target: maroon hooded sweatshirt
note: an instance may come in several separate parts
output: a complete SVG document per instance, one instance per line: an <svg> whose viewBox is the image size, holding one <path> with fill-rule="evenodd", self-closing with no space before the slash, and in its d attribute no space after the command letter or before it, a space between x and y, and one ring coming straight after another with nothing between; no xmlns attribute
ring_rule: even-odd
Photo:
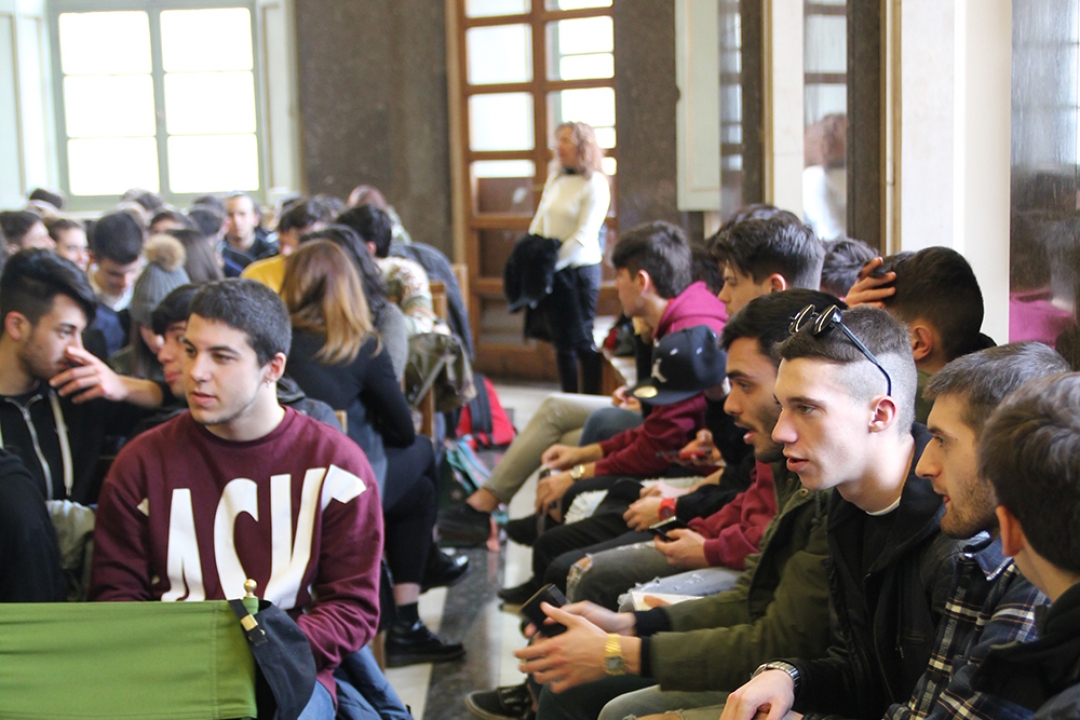
<svg viewBox="0 0 1080 720"><path fill-rule="evenodd" d="M599 444L605 456L595 464L595 475L619 475L654 476L664 471L669 463L657 453L680 449L693 439L697 430L704 426L705 399L702 393L678 403L653 406L642 425L623 432ZM704 324L720 335L727 318L723 304L707 288L703 282L695 282L669 302L654 333L654 343L669 333Z"/></svg>
<svg viewBox="0 0 1080 720"><path fill-rule="evenodd" d="M133 439L124 447L113 464L101 492L96 521L90 599L102 601L192 601L242 598L248 577L258 582L257 594L290 613L310 641L320 682L335 696L333 672L343 659L368 643L377 630L379 611L378 583L383 543L382 515L377 485L364 453L341 432L287 407L284 419L270 434L250 442L230 442L215 436L185 413Z"/></svg>

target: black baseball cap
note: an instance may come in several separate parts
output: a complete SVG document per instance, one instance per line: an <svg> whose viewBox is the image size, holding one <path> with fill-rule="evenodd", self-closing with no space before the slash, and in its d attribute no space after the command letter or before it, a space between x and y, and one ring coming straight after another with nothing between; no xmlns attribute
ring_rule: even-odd
<svg viewBox="0 0 1080 720"><path fill-rule="evenodd" d="M721 349L717 333L707 326L700 325L666 334L654 348L651 374L633 387L630 392L640 400L651 405L660 405L676 403L690 398L713 386L723 383L726 373L726 353Z"/></svg>

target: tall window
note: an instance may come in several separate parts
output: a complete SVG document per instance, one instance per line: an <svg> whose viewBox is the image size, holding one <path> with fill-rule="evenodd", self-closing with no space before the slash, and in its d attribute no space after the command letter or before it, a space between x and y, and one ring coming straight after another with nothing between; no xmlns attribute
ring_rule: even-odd
<svg viewBox="0 0 1080 720"><path fill-rule="evenodd" d="M103 11L67 11L64 1L56 5L58 115L62 183L76 208L96 207L133 187L155 191L179 203L200 193L261 189L252 16L251 7L189 8L149 2L145 8Z"/></svg>
<svg viewBox="0 0 1080 720"><path fill-rule="evenodd" d="M464 207L467 261L471 271L472 315L478 319L478 351L481 367L496 372L532 372L520 363L536 359L536 350L522 345L521 315L508 315L502 295L502 270L516 240L527 230L549 171L554 130L563 121L582 121L592 126L605 153L604 170L613 181L617 169L614 42L612 0L458 0L459 106L462 127ZM614 224L614 201L609 224Z"/></svg>

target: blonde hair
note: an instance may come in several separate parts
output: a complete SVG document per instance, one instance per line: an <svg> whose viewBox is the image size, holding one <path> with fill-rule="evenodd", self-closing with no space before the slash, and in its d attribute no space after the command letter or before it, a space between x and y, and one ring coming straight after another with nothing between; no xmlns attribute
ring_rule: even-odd
<svg viewBox="0 0 1080 720"><path fill-rule="evenodd" d="M368 336L375 332L367 303L358 274L351 261L342 249L332 242L324 240L315 240L303 244L285 260L285 275L280 295L286 304L294 328L318 333L325 336L325 344L316 354L317 359L326 364L349 363L355 359Z"/></svg>
<svg viewBox="0 0 1080 720"><path fill-rule="evenodd" d="M597 142L593 128L588 124L581 122L565 122L556 127L556 136L564 129L570 129L572 139L576 148L577 167L573 168L588 180L596 172L604 174L602 168L603 152Z"/></svg>

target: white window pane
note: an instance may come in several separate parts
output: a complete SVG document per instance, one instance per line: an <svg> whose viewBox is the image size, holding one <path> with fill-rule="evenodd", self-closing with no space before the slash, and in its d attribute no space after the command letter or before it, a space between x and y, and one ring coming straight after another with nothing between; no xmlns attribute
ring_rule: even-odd
<svg viewBox="0 0 1080 720"><path fill-rule="evenodd" d="M162 53L163 64L165 72L217 70L251 70L253 66L251 17L248 8L225 8L224 9L178 10L162 11L161 17Z"/></svg>
<svg viewBox="0 0 1080 720"><path fill-rule="evenodd" d="M606 175L610 177L615 175L617 171L617 162L616 158L610 157L604 157L602 160L602 168Z"/></svg>
<svg viewBox="0 0 1080 720"><path fill-rule="evenodd" d="M149 21L146 12L125 11L120 12L64 13L59 16L59 34L62 71L66 74L134 74L151 73L151 59Z"/></svg>
<svg viewBox="0 0 1080 720"><path fill-rule="evenodd" d="M470 146L473 150L488 151L511 150L528 150L534 148L533 97L528 93L504 93L497 94L474 95L469 98Z"/></svg>
<svg viewBox="0 0 1080 720"><path fill-rule="evenodd" d="M612 127L594 127L594 133L596 137L598 145L602 148L609 149L616 147L616 130Z"/></svg>
<svg viewBox="0 0 1080 720"><path fill-rule="evenodd" d="M254 133L256 129L256 109L253 75L249 72L224 72L220 73L170 73L165 75L164 85L167 132L171 135L188 135Z"/></svg>
<svg viewBox="0 0 1080 720"><path fill-rule="evenodd" d="M485 17L528 13L530 9L529 0L466 0L466 17Z"/></svg>
<svg viewBox="0 0 1080 720"><path fill-rule="evenodd" d="M565 55L613 52L614 47L613 36L613 22L611 17L597 17L566 20L548 24L548 43L549 53L553 58Z"/></svg>
<svg viewBox="0 0 1080 720"><path fill-rule="evenodd" d="M258 146L255 135L224 135L220 136L171 136L167 140L170 190L175 193L225 192L232 190L257 190L259 186Z"/></svg>
<svg viewBox="0 0 1080 720"><path fill-rule="evenodd" d="M597 54L575 55L565 56L558 58L557 66L551 74L551 79L573 80L580 79L609 78L614 76L613 53L599 53Z"/></svg>
<svg viewBox="0 0 1080 720"><path fill-rule="evenodd" d="M159 192L158 158L155 138L144 138L110 138L76 139L68 141L69 180L71 193L78 196L118 195L135 186L155 192Z"/></svg>
<svg viewBox="0 0 1080 720"><path fill-rule="evenodd" d="M153 136L156 131L153 85L151 75L120 75L116 76L70 76L63 78L64 101L67 135L71 137L114 137Z"/></svg>
<svg viewBox="0 0 1080 720"><path fill-rule="evenodd" d="M468 83L473 84L486 84L512 82L526 82L532 80L531 51L531 28L523 24L470 28L466 34L468 70Z"/></svg>
<svg viewBox="0 0 1080 720"><path fill-rule="evenodd" d="M533 161L525 160L491 160L487 161L477 161L472 164L474 178L515 178L526 177L531 178L535 176L535 165Z"/></svg>
<svg viewBox="0 0 1080 720"><path fill-rule="evenodd" d="M811 15L805 19L805 39L804 56L805 72L826 73L847 73L847 20L845 16L831 16Z"/></svg>
<svg viewBox="0 0 1080 720"><path fill-rule="evenodd" d="M610 7L612 4L612 0L547 0L546 8L550 10L566 10L601 7Z"/></svg>
<svg viewBox="0 0 1080 720"><path fill-rule="evenodd" d="M565 122L584 122L594 127L615 127L615 96L613 88L592 88L567 90L549 94L551 115L554 121L552 127Z"/></svg>

